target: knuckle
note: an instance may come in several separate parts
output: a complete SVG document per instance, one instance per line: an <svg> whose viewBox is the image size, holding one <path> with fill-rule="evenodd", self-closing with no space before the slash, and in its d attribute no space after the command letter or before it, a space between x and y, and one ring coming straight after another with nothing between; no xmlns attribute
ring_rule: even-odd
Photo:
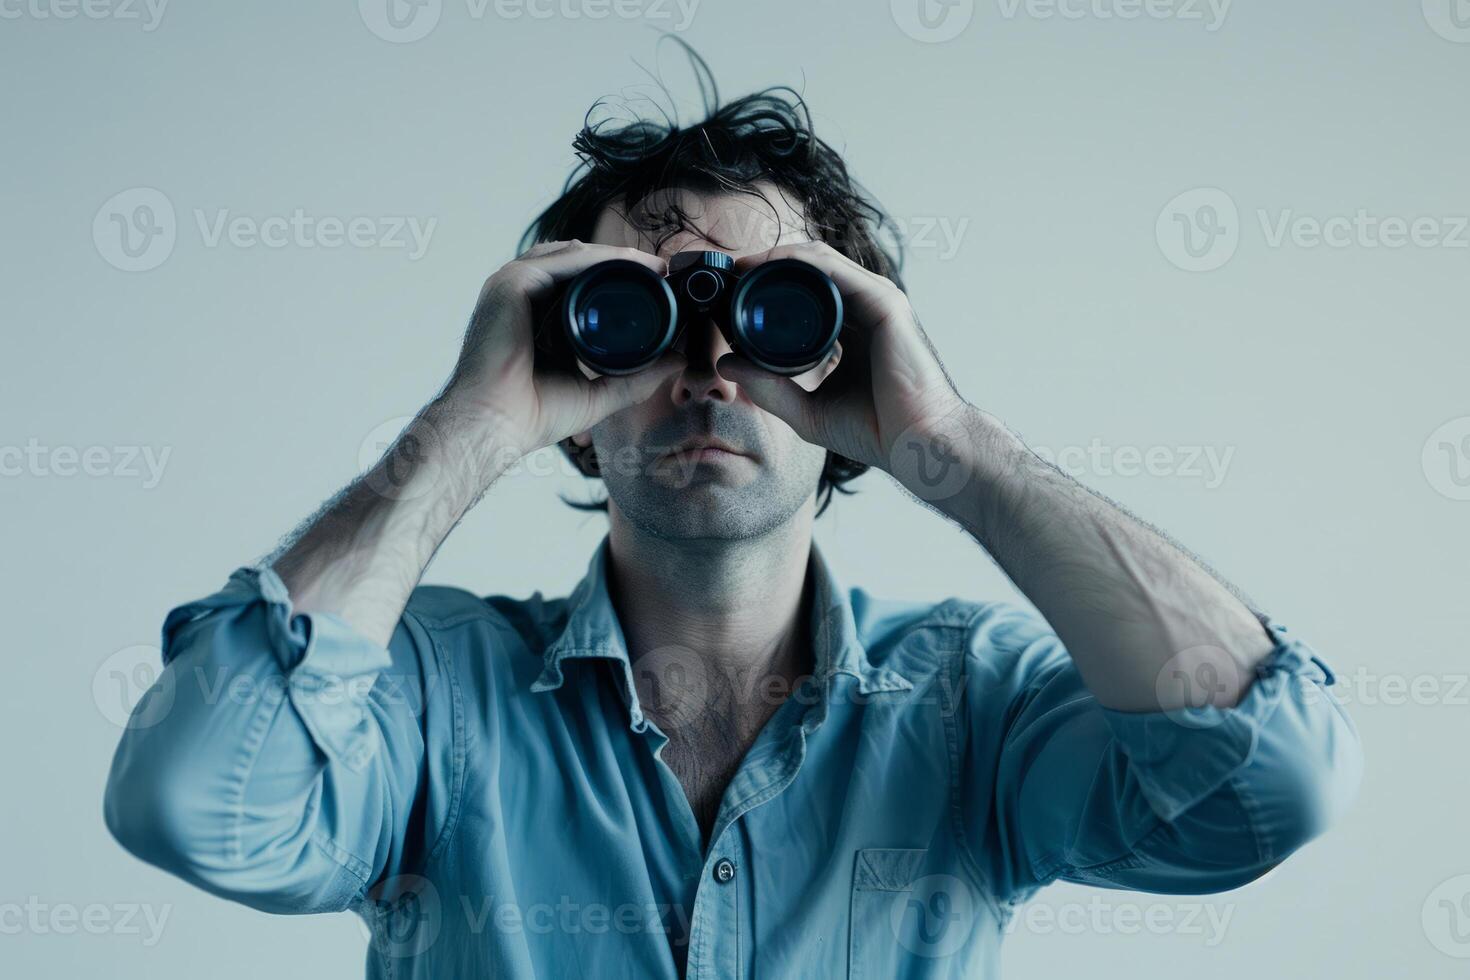
<svg viewBox="0 0 1470 980"><path fill-rule="evenodd" d="M487 297L512 295L525 292L533 280L533 269L517 262L512 262L498 271L487 280L481 294Z"/></svg>
<svg viewBox="0 0 1470 980"><path fill-rule="evenodd" d="M780 246L747 253L738 259L739 265L748 269L753 268L765 263L791 257L785 246Z"/></svg>
<svg viewBox="0 0 1470 980"><path fill-rule="evenodd" d="M525 268L518 259L507 264L490 276L485 283L485 289L490 290L524 279L525 274Z"/></svg>

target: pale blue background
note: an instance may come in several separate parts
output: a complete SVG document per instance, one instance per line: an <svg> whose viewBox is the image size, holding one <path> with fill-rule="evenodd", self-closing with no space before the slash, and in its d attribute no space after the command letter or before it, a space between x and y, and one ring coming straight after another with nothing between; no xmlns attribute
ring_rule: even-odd
<svg viewBox="0 0 1470 980"><path fill-rule="evenodd" d="M1010 977L1165 978L1462 976L1470 950L1420 921L1433 890L1470 870L1467 775L1470 501L1456 499L1449 456L1425 443L1443 422L1470 417L1469 248L1270 247L1256 215L1465 216L1470 43L1419 2L1234 3L1216 31L1197 20L1035 17L986 0L953 40L928 44L905 35L888 3L701 2L684 35L708 57L727 95L787 82L809 95L820 130L897 217L963 230L957 251L918 247L906 272L918 310L963 392L1045 447L1209 447L1234 454L1218 487L1188 474L1084 477L1176 535L1317 647L1345 680L1367 751L1367 782L1351 818L1267 879L1211 903L1231 914L1225 937L1021 926L1007 948ZM476 291L569 170L569 142L592 98L642 84L663 19L473 18L465 0L444 0L438 25L420 41L394 44L373 34L354 3L172 3L151 32L139 20L38 18L33 2L0 18L3 339L0 450L27 444L168 449L163 479L47 473L1 476L7 669L1 688L0 974L10 977L360 977L364 940L351 916L275 919L207 897L131 859L104 833L99 802L117 731L104 691L131 646L155 644L167 608L215 589L358 471L360 450L421 404L447 374ZM871 474L819 524L819 540L847 582L897 597L1011 596L1011 588L972 542ZM450 539L426 577L488 593L564 592L582 572L604 525L557 502L581 481L523 474L501 483ZM291 214L338 217L410 215L437 222L426 255L412 262L403 249L204 246L192 213ZM178 214L174 250L152 271L124 273L107 262L92 227L105 201L136 186L161 190ZM1214 272L1182 272L1156 238L1156 219L1176 194L1222 188L1240 212L1236 254ZM31 899L54 906L143 903L169 914L161 937L6 929L5 907ZM1183 918L1189 902L1105 893L1110 906ZM1385 676L1438 693L1396 704ZM1096 892L1057 887L1047 904L1088 903Z"/></svg>

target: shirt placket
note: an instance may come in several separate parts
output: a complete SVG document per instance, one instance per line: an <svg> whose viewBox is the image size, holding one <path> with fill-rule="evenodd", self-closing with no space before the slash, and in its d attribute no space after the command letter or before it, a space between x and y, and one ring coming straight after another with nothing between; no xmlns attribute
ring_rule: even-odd
<svg viewBox="0 0 1470 980"><path fill-rule="evenodd" d="M795 700L784 705L773 720L773 740L766 752L753 751L731 785L738 791L728 796L718 816L707 852L692 914L687 980L737 980L741 975L748 927L751 873L747 835L741 832L744 819L750 811L779 796L795 779L804 761L812 719L803 705Z"/></svg>

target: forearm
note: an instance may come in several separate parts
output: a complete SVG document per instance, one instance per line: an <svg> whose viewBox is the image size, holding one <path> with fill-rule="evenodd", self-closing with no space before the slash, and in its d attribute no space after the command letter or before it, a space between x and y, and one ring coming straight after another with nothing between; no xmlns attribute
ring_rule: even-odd
<svg viewBox="0 0 1470 980"><path fill-rule="evenodd" d="M425 407L380 461L334 498L268 562L287 587L296 611L334 613L371 641L386 646L413 590L434 554L455 525L514 460L514 450L483 421L458 413L438 400Z"/></svg>
<svg viewBox="0 0 1470 980"><path fill-rule="evenodd" d="M1249 608L1196 560L1159 533L1040 459L994 417L973 409L964 426L972 436L957 447L971 476L961 492L938 504L983 546L1059 634L1089 689L1103 706L1124 711L1154 711L1209 704L1225 708L1237 703L1249 687L1253 669L1272 649L1272 639Z"/></svg>

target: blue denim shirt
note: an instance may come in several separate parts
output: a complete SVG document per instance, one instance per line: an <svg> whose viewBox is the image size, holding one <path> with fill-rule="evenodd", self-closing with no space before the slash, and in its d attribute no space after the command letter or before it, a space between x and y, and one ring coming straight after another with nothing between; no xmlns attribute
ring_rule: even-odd
<svg viewBox="0 0 1470 980"><path fill-rule="evenodd" d="M815 545L811 553L815 671L771 717L731 781L707 842L661 750L668 738L641 710L621 629L606 587L607 538L571 597L514 599L426 585L415 590L387 649L365 639L335 615L294 613L284 584L270 568L239 568L220 592L172 610L163 625L164 673L138 704L114 760L104 810L109 829L132 853L209 891L273 913L356 910L372 932L366 972L372 977L675 978L802 977L943 978L998 975L1000 941L1017 906L1054 879L1174 894L1229 890L1258 877L1322 830L1354 794L1362 764L1355 730L1328 686L1333 676L1306 646L1272 625L1275 644L1240 705L1163 715L1106 711L1089 694L1055 633L1036 614L1006 603L886 601L840 585Z"/></svg>

